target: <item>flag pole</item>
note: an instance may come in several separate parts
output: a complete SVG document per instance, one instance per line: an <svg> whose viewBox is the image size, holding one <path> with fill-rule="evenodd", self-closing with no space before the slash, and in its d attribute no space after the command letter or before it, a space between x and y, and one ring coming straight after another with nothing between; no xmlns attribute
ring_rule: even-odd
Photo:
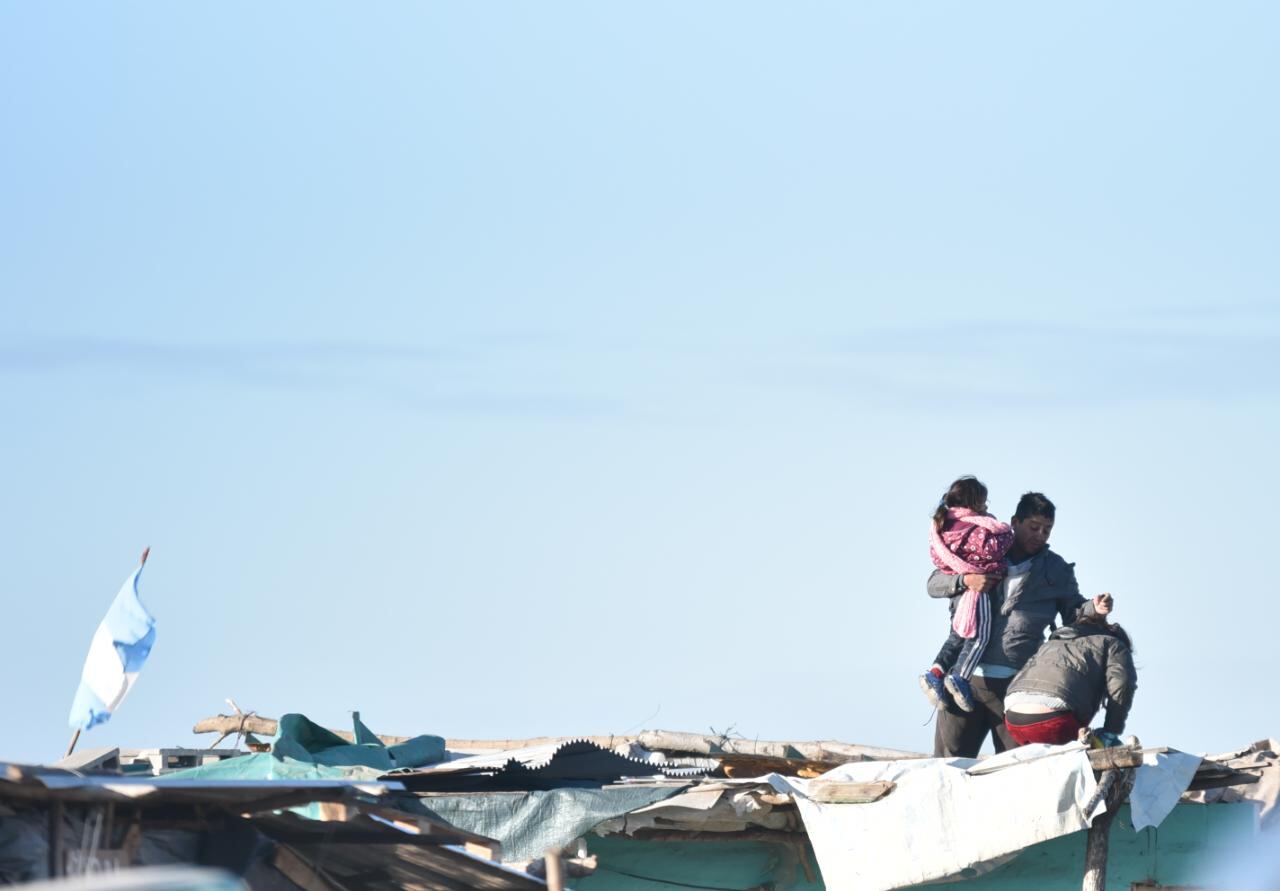
<svg viewBox="0 0 1280 891"><path fill-rule="evenodd" d="M76 746L83 729L76 729L72 736L64 758L70 757ZM146 546L140 557L140 565L144 567L149 555L150 547Z"/></svg>

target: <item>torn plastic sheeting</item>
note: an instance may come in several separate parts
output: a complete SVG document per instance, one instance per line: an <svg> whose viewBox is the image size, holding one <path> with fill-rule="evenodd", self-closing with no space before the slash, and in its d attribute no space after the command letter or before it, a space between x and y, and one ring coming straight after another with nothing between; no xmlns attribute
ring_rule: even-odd
<svg viewBox="0 0 1280 891"><path fill-rule="evenodd" d="M886 797L868 804L816 804L806 797L807 781L772 774L769 779L774 788L794 795L828 889L834 891L882 891L955 876L979 864L1009 855L1030 845L1087 828L1091 817L1082 810L1098 786L1084 746L1074 743L1063 747L1027 746L977 762L969 759L933 759L845 764L825 774L820 779L854 782L894 781L896 788Z"/></svg>
<svg viewBox="0 0 1280 891"><path fill-rule="evenodd" d="M1137 769L1133 787L1129 794L1132 821L1135 830L1157 826L1168 816L1190 784L1202 760L1200 756L1179 752L1156 753L1148 752L1143 755L1143 765Z"/></svg>
<svg viewBox="0 0 1280 891"><path fill-rule="evenodd" d="M384 771L363 765L332 766L280 756L274 751L241 756L149 778L151 782L161 786L172 783L186 781L211 780L232 782L250 780L276 781L285 784L290 782L319 780L340 781L357 791L385 786L393 792L405 793L403 785L393 781L378 781ZM288 809L296 814L309 819L321 819L322 809L320 803L300 804Z"/></svg>
<svg viewBox="0 0 1280 891"><path fill-rule="evenodd" d="M653 786L632 785L599 789L567 788L521 792L497 792L477 794L431 795L419 799L418 803L427 813L463 830L498 840L502 846L502 859L508 861L540 857L549 849L563 847L603 822L654 803L684 790L685 786Z"/></svg>

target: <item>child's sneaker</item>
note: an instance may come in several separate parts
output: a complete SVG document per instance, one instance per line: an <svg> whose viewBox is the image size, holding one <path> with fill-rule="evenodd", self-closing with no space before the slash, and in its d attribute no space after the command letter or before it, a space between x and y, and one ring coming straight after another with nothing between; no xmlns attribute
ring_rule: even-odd
<svg viewBox="0 0 1280 891"><path fill-rule="evenodd" d="M951 695L953 700L958 707L966 712L974 712L974 705L968 681L953 672L947 675L944 681L945 688Z"/></svg>
<svg viewBox="0 0 1280 891"><path fill-rule="evenodd" d="M943 679L941 675L935 673L931 670L919 676L919 684L924 694L936 710L945 708L945 701L946 693Z"/></svg>

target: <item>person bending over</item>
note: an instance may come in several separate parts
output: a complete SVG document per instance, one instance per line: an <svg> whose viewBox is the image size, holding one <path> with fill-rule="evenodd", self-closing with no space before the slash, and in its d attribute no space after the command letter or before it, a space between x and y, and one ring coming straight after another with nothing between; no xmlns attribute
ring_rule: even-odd
<svg viewBox="0 0 1280 891"><path fill-rule="evenodd" d="M1005 720L1008 732L1019 745L1037 742L1057 745L1076 740L1105 702L1105 719L1098 737L1107 745L1117 745L1130 710L1137 685L1132 642L1122 626L1110 623L1106 613L1088 617L1054 631L1013 679L1004 700ZM1110 601L1109 593L1100 596Z"/></svg>

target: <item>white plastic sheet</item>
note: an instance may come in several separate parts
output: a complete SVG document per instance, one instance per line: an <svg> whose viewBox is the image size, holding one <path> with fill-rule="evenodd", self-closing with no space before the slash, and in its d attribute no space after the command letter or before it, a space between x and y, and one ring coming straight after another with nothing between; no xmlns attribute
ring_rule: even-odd
<svg viewBox="0 0 1280 891"><path fill-rule="evenodd" d="M981 865L1040 842L1087 828L1091 817L1082 811L1097 787L1084 746L1074 743L1064 746L1026 746L978 762L967 759L926 759L846 764L823 775L822 779L854 782L893 781L897 787L886 797L870 804L818 804L806 798L807 780L770 775L773 788L794 794L828 889L832 891L882 891L981 870Z"/></svg>
<svg viewBox="0 0 1280 891"><path fill-rule="evenodd" d="M1164 753L1149 752L1144 754L1143 765L1137 769L1134 784L1129 796L1133 826L1135 830L1159 825L1174 808L1192 780L1202 760L1200 756L1173 751Z"/></svg>

